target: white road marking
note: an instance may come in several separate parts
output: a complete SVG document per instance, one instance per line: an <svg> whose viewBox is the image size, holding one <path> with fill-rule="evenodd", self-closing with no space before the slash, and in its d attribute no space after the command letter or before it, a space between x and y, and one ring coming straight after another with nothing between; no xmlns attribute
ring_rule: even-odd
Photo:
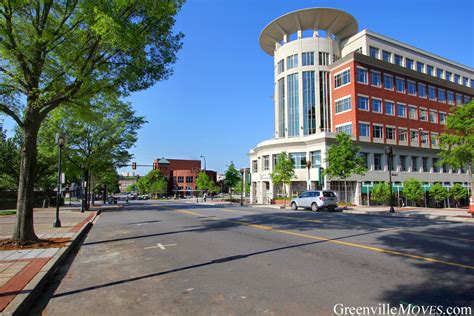
<svg viewBox="0 0 474 316"><path fill-rule="evenodd" d="M157 245L155 246L146 247L143 249L149 249L160 248L162 250L166 250L166 247L175 246L178 244L174 244L162 245L161 243L157 243Z"/></svg>

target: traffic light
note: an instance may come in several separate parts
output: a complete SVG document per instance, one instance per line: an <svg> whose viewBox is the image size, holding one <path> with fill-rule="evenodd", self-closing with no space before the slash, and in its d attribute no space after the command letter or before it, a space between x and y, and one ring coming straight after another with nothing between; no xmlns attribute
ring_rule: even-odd
<svg viewBox="0 0 474 316"><path fill-rule="evenodd" d="M157 170L158 168L158 163L154 162L153 165L153 170Z"/></svg>
<svg viewBox="0 0 474 316"><path fill-rule="evenodd" d="M136 162L132 162L132 170L136 170L137 166L137 163Z"/></svg>

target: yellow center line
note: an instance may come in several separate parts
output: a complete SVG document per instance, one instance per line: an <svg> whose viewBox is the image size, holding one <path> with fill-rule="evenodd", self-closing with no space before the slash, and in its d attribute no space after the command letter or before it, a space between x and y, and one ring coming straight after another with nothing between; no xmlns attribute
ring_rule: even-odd
<svg viewBox="0 0 474 316"><path fill-rule="evenodd" d="M401 252L375 247L332 239L324 237L317 236L299 233L286 230L276 229L270 226L254 224L242 221L233 220L222 218L215 216L207 216L193 212L189 211L181 210L175 210L178 212L196 216L203 216L212 220L218 220L236 223L249 227L256 229L263 230L280 233L312 239L342 245L383 253L391 254L425 261L442 264L474 270L474 266L453 262L445 261L437 259L413 254Z"/></svg>

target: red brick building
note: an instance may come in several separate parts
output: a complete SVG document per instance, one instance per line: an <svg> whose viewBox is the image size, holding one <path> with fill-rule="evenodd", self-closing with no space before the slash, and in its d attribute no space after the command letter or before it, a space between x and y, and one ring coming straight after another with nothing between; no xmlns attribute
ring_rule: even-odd
<svg viewBox="0 0 474 316"><path fill-rule="evenodd" d="M196 183L197 174L201 171L201 160L168 159L162 158L154 161L158 165L158 169L164 177L165 176L168 180L168 190L167 195L172 196L193 196L197 192ZM206 173L212 181L216 182L217 178L217 175L215 171L206 170Z"/></svg>

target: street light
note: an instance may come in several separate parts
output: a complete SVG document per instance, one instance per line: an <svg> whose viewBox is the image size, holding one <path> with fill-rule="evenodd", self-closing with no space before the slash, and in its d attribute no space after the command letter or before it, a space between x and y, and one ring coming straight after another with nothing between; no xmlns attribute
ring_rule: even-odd
<svg viewBox="0 0 474 316"><path fill-rule="evenodd" d="M61 223L59 217L59 209L61 190L61 164L62 156L61 158L62 150L62 149L66 143L66 135L62 133L56 133L55 138L55 142L58 146L59 150L58 155L58 169L57 186L56 207L56 212L55 221L53 225L53 227L61 227Z"/></svg>
<svg viewBox="0 0 474 316"><path fill-rule="evenodd" d="M203 155L199 156L204 160L204 171L208 170L206 168L206 160L204 156Z"/></svg>
<svg viewBox="0 0 474 316"><path fill-rule="evenodd" d="M390 196L390 208L389 212L392 213L396 212L395 211L393 205L392 183L391 171L391 167L390 164L392 161L393 153L393 149L391 146L387 146L386 148L385 146L385 153L387 156L387 164L389 175Z"/></svg>
<svg viewBox="0 0 474 316"><path fill-rule="evenodd" d="M244 168L241 168L240 170L242 182L241 195L240 201L240 205L243 206L243 193L245 188L244 175L244 170L245 172Z"/></svg>
<svg viewBox="0 0 474 316"><path fill-rule="evenodd" d="M311 190L310 172L311 164L312 164L310 160L309 159L306 163L307 170L308 174L308 178L307 183L308 191Z"/></svg>

